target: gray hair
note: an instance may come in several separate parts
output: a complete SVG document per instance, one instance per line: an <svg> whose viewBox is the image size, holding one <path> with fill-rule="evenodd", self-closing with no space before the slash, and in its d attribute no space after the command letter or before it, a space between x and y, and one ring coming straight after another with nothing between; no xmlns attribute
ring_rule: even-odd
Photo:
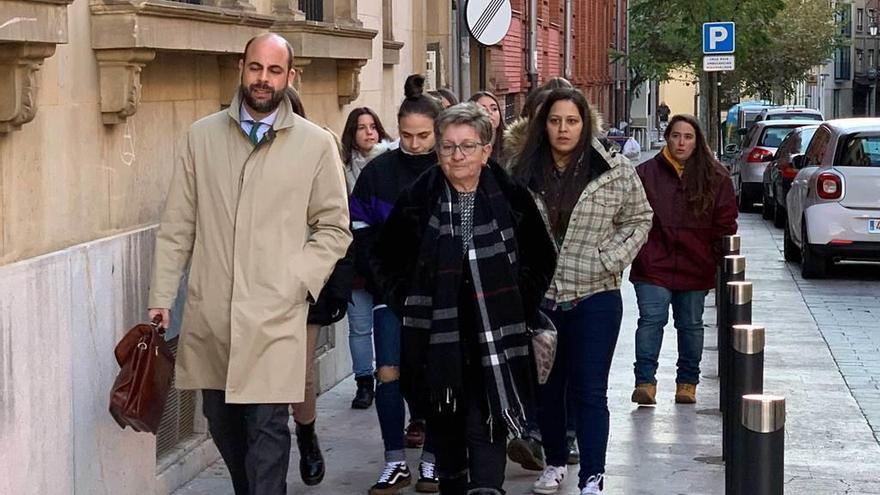
<svg viewBox="0 0 880 495"><path fill-rule="evenodd" d="M468 125L474 128L480 137L480 140L485 144L491 143L494 135L491 119L484 109L475 103L471 102L466 102L451 106L441 112L435 120L435 133L436 139L439 143L443 133L449 125Z"/></svg>

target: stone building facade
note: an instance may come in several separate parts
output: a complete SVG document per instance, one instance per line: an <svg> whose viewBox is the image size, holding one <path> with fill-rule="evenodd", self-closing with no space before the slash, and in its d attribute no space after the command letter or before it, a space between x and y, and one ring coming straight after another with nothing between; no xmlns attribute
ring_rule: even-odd
<svg viewBox="0 0 880 495"><path fill-rule="evenodd" d="M294 47L301 91L309 118L339 133L350 108L365 105L375 108L391 131L406 75L425 67L426 47L448 54L450 17L435 13L442 3L431 0L6 0L0 1L0 446L0 494L122 494L169 493L218 457L207 437L196 394L174 393L159 436L120 430L107 412L108 392L118 369L113 357L114 345L128 327L144 319L155 226L184 133L192 122L227 105L238 83L238 59L247 39L272 30L286 37ZM345 323L323 331L320 372L323 389L351 373Z"/></svg>

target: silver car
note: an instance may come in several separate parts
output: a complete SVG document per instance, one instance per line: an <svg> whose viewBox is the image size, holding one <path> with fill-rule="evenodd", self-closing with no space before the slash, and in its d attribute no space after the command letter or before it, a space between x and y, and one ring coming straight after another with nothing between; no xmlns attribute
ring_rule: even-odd
<svg viewBox="0 0 880 495"><path fill-rule="evenodd" d="M768 163L773 159L778 147L786 136L794 129L806 125L815 125L816 121L808 120L768 120L755 123L747 132L743 141L743 146L733 164L731 174L738 197L740 211L750 211L754 204L761 201L763 194L763 174Z"/></svg>
<svg viewBox="0 0 880 495"><path fill-rule="evenodd" d="M880 260L880 118L837 119L823 123L816 131L804 155L794 158L793 165L798 170L786 199L788 218L784 248L786 261L801 261L803 278L823 278L835 260Z"/></svg>

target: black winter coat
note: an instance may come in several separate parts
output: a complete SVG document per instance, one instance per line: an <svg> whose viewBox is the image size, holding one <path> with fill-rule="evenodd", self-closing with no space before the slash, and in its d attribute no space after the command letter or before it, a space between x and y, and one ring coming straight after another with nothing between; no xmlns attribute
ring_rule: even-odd
<svg viewBox="0 0 880 495"><path fill-rule="evenodd" d="M425 173L413 184L402 192L375 243L370 258L373 278L391 309L400 316L418 258L422 237L437 201L443 190L442 185L446 179L440 167L434 167ZM490 161L490 166L502 192L510 205L518 249L517 257L519 266L518 283L526 322L533 321L556 269L556 250L536 205L528 190L514 182L506 172L494 161Z"/></svg>

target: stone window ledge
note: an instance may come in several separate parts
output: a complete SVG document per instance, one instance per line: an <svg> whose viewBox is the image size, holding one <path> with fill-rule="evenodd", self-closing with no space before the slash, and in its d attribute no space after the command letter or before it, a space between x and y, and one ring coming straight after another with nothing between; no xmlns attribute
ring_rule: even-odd
<svg viewBox="0 0 880 495"><path fill-rule="evenodd" d="M248 39L257 34L267 31L275 22L275 16L255 13L252 8L193 5L163 0L91 0L92 48L96 50L109 49L127 49L140 48L158 50L210 53L239 53ZM236 0L211 0L217 4L228 5L237 4Z"/></svg>
<svg viewBox="0 0 880 495"><path fill-rule="evenodd" d="M6 134L33 120L37 109L37 83L36 74L45 59L53 55L57 44L64 44L68 42L68 20L67 7L74 0L2 0L0 4L0 65L0 134Z"/></svg>
<svg viewBox="0 0 880 495"><path fill-rule="evenodd" d="M272 29L287 39L291 44L296 55L295 64L300 71L315 59L327 59L336 61L337 73L337 86L338 104L342 106L350 103L359 97L360 89L359 77L361 69L372 57L372 43L379 31L351 25L343 25L312 21L283 21L275 24Z"/></svg>
<svg viewBox="0 0 880 495"><path fill-rule="evenodd" d="M268 31L275 22L276 16L255 13L248 2L241 0L210 0L211 5L193 5L163 0L91 0L91 38L99 68L102 119L105 124L120 124L137 111L141 94L140 72L161 51L224 54L239 54L247 41L254 36Z"/></svg>
<svg viewBox="0 0 880 495"><path fill-rule="evenodd" d="M252 6L245 0L204 0L211 5L193 5L163 0L91 0L92 45L99 63L102 118L105 124L120 124L136 112L141 93L140 74L145 64L154 59L157 52L166 51L218 54L222 78L232 80L237 79L237 58L246 42L254 36L271 30L284 36L292 45L296 54L295 65L299 71L316 59L332 59L337 63L339 105L348 104L359 96L359 72L372 56L372 41L378 31L362 28L353 22L338 24L303 20L302 13L291 8L288 1L273 2L273 15L255 13Z"/></svg>

